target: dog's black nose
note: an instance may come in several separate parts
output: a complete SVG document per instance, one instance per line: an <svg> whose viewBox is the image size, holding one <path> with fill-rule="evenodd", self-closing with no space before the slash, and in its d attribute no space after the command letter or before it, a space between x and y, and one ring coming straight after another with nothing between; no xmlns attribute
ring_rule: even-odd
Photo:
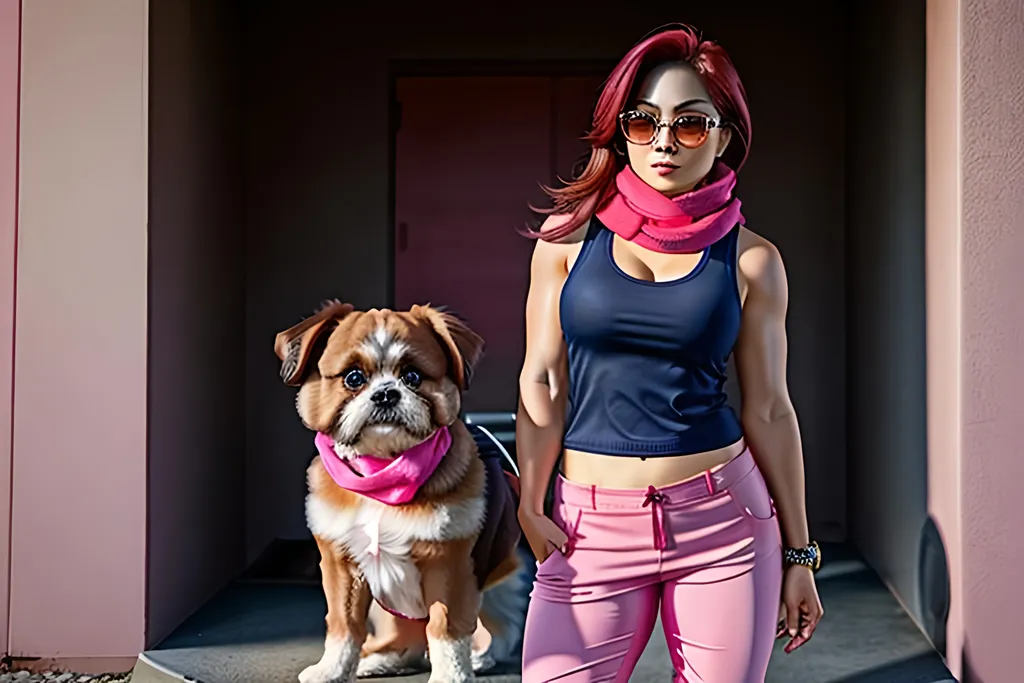
<svg viewBox="0 0 1024 683"><path fill-rule="evenodd" d="M397 388L388 387L374 392L371 396L371 400L376 407L381 408L392 408L397 404L401 397L401 395Z"/></svg>

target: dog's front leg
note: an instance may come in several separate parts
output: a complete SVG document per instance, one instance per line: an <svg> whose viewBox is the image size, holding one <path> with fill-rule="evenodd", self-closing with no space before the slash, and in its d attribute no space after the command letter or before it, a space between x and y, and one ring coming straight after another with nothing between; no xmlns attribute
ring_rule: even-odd
<svg viewBox="0 0 1024 683"><path fill-rule="evenodd" d="M358 673L359 677L396 675L424 668L424 657L427 647L425 628L425 622L419 620L405 619L388 612L375 603L371 603L368 622L373 626L374 633L369 636L362 649L362 657Z"/></svg>
<svg viewBox="0 0 1024 683"><path fill-rule="evenodd" d="M316 541L320 550L322 579L327 605L325 650L321 659L317 664L308 667L299 674L299 683L355 683L362 645L367 637L367 619L371 596L368 585L356 565L352 564L327 541L317 537Z"/></svg>
<svg viewBox="0 0 1024 683"><path fill-rule="evenodd" d="M429 607L429 619L426 630L431 671L430 683L463 683L475 680L471 654L472 637L477 627L480 598L471 560L467 552L454 552L446 557L433 558L422 566L424 589L424 596Z"/></svg>

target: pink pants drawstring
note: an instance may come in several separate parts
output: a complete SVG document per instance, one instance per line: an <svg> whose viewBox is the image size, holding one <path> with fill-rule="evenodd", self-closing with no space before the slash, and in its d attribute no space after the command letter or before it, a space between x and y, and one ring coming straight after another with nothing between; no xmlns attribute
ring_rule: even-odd
<svg viewBox="0 0 1024 683"><path fill-rule="evenodd" d="M663 504L669 501L668 497L659 491L653 486L649 486L644 500L643 507L652 506L652 518L655 549L664 550L667 545L664 523L664 515Z"/></svg>

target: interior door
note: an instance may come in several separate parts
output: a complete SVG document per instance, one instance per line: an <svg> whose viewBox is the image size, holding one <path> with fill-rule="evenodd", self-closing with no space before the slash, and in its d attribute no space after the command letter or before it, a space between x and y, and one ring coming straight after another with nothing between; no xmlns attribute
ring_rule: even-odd
<svg viewBox="0 0 1024 683"><path fill-rule="evenodd" d="M586 149L579 139L587 130L601 77L420 77L399 79L396 87L402 118L396 140L395 219L395 304L400 310L418 302L446 306L460 315L488 344L463 407L468 411L515 411L519 376L525 346L524 311L533 241L517 233L532 217L527 204L547 205L539 184L552 184L556 173L568 177L574 160Z"/></svg>

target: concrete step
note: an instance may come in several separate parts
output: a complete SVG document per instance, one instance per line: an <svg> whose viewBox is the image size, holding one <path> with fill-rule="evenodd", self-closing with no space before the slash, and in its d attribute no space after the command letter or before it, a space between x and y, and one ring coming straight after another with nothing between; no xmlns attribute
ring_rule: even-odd
<svg viewBox="0 0 1024 683"><path fill-rule="evenodd" d="M285 683L296 681L299 671L319 658L322 651L326 605L314 570L305 568L316 555L300 543L283 551L292 561L265 562L216 596L159 646L140 655L132 683L169 683L173 681L195 681L199 683ZM767 683L956 683L938 655L874 573L849 548L825 546L825 558L830 558L817 577L826 615L812 641L790 656L782 652L783 641L777 641ZM670 683L672 674L667 647L658 627L630 681ZM515 661L504 663L479 679L491 683L520 682ZM401 683L427 682L427 673L386 679Z"/></svg>

